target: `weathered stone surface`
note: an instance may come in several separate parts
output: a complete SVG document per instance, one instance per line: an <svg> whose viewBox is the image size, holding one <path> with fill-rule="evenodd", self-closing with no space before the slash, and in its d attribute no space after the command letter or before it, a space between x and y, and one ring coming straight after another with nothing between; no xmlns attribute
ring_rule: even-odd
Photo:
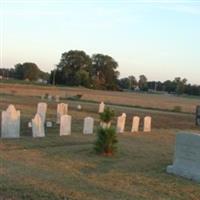
<svg viewBox="0 0 200 200"><path fill-rule="evenodd" d="M47 104L43 102L39 102L41 103L38 103L37 108L37 112L41 117L42 122L44 125L46 118Z"/></svg>
<svg viewBox="0 0 200 200"><path fill-rule="evenodd" d="M111 124L111 122L106 123L106 122L101 121L100 124L101 127L104 128L110 128Z"/></svg>
<svg viewBox="0 0 200 200"><path fill-rule="evenodd" d="M178 133L176 136L175 152L173 165L168 166L167 168L167 172L170 173L184 177L190 179L200 182L200 134L190 133Z"/></svg>
<svg viewBox="0 0 200 200"><path fill-rule="evenodd" d="M9 105L9 106L6 111L4 111L2 112L1 125L1 137L4 138L19 138L20 134L20 111L17 111L14 106L15 105Z"/></svg>
<svg viewBox="0 0 200 200"><path fill-rule="evenodd" d="M42 121L41 115L40 115L37 113L34 118L33 120L32 118L32 133L33 137L43 137L45 136L44 123Z"/></svg>
<svg viewBox="0 0 200 200"><path fill-rule="evenodd" d="M139 126L140 118L138 116L134 116L133 119L132 123L132 127L131 132L138 132L139 130Z"/></svg>
<svg viewBox="0 0 200 200"><path fill-rule="evenodd" d="M47 121L46 123L46 127L49 128L53 127L53 123L51 121Z"/></svg>
<svg viewBox="0 0 200 200"><path fill-rule="evenodd" d="M151 132L151 117L150 116L146 116L144 119L144 124L143 131L146 132Z"/></svg>
<svg viewBox="0 0 200 200"><path fill-rule="evenodd" d="M68 104L61 103L57 105L57 123L59 124L60 123L60 119L62 115L67 115L68 113Z"/></svg>
<svg viewBox="0 0 200 200"><path fill-rule="evenodd" d="M124 132L126 119L126 115L124 112L122 115L117 118L117 133L123 133Z"/></svg>
<svg viewBox="0 0 200 200"><path fill-rule="evenodd" d="M87 117L84 119L84 123L83 134L92 134L93 133L94 123L94 119L91 117Z"/></svg>
<svg viewBox="0 0 200 200"><path fill-rule="evenodd" d="M47 98L49 100L47 101L52 101L52 95L49 94Z"/></svg>
<svg viewBox="0 0 200 200"><path fill-rule="evenodd" d="M70 135L71 133L71 125L72 117L69 115L63 115L61 116L60 127L60 136L66 135Z"/></svg>
<svg viewBox="0 0 200 200"><path fill-rule="evenodd" d="M101 102L99 105L99 113L103 113L104 111L105 106L104 102Z"/></svg>

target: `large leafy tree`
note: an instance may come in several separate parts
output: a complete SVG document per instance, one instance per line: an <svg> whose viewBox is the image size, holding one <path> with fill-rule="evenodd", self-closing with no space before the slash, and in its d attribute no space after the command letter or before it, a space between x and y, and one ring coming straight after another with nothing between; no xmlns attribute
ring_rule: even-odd
<svg viewBox="0 0 200 200"><path fill-rule="evenodd" d="M15 65L15 77L18 79L24 80L27 79L33 81L33 80L37 80L43 73L38 67L35 63L28 62L24 62L26 63L20 64L20 63Z"/></svg>
<svg viewBox="0 0 200 200"><path fill-rule="evenodd" d="M117 85L117 79L119 75L119 72L116 70L118 66L118 63L111 57L107 55L99 54L94 54L92 57L92 73L94 86L97 88L104 89L112 89L110 90L116 89Z"/></svg>
<svg viewBox="0 0 200 200"><path fill-rule="evenodd" d="M83 51L76 50L72 50L62 54L61 59L58 65L56 70L52 71L53 75L50 76L56 75L55 76L55 82L67 85L78 85L89 86L90 82L91 61L90 57Z"/></svg>

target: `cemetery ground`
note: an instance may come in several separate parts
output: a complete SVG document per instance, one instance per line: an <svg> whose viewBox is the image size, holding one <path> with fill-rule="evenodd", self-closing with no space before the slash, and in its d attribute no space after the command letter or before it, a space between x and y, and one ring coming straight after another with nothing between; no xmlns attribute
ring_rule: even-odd
<svg viewBox="0 0 200 200"><path fill-rule="evenodd" d="M110 92L113 97L108 100L115 105L109 106L114 109L117 117L124 111L127 115L127 122L124 134L118 134L119 146L118 153L113 157L107 157L96 155L93 151L93 144L95 140L95 134L91 135L82 135L84 117L89 116L95 118L95 128L99 123L98 108L98 104L91 101L76 101L62 98L61 102L68 103L69 107L69 114L72 115L72 135L59 137L59 126L54 123L53 128L46 128L46 136L43 138L31 138L31 130L27 125L36 112L37 103L42 101L40 98L41 92L48 93L42 87L38 90L31 91L30 88L19 91L21 86L13 88L6 86L8 91L0 90L0 111L5 110L9 104L14 104L17 110L21 111L21 139L0 139L0 199L10 199L14 200L29 199L33 200L46 199L99 200L103 199L116 200L130 200L134 199L139 200L189 200L200 200L200 186L199 184L186 179L167 174L166 169L167 165L172 164L175 140L175 134L179 131L183 131L200 132L194 123L195 119L194 111L196 99L187 99L175 97L167 97L160 95L140 95L136 98L138 102L133 105L144 105L143 109L130 107L131 103L137 95L133 94L131 101L131 94L124 93ZM141 132L130 134L132 118L134 114L142 118L147 115L152 116L152 133L146 133ZM56 121L56 109L57 103L53 101L48 103L47 116L48 121ZM106 98L107 92L99 91L91 91L87 100L101 101L100 94ZM184 113L178 112L169 112L163 110L170 109L177 105L181 105ZM84 88L83 90L74 88L69 95L73 96L79 93L84 93L83 97L87 95ZM83 110L79 112L76 108L78 104L82 104ZM155 109L145 109L149 105ZM54 88L50 93L57 94ZM116 116L112 124L116 125ZM118 98L119 93L123 101ZM162 106L163 111L159 110ZM95 92L98 94L95 98ZM154 101L160 98L161 100Z"/></svg>

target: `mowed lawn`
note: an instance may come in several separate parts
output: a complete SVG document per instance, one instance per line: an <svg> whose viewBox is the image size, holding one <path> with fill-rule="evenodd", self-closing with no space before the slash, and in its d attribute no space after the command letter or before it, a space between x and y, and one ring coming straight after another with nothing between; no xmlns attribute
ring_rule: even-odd
<svg viewBox="0 0 200 200"><path fill-rule="evenodd" d="M178 199L183 200L200 200L200 184L175 176L166 174L166 166L172 163L175 139L175 134L179 131L187 131L200 132L194 124L194 115L190 114L180 114L164 112L160 112L115 106L112 107L118 116L123 111L127 113L127 118L126 133L118 135L119 145L118 153L113 157L104 157L95 154L93 150L93 144L95 140L95 135L86 136L82 135L83 118L87 116L91 116L95 118L95 129L99 124L97 111L98 109L98 104L85 103L81 102L83 109L82 111L77 111L76 107L79 102L62 100L69 104L69 114L72 115L72 136L59 137L59 126L55 124L53 128L46 128L46 138L31 138L31 129L26 125L35 114L37 103L42 100L35 96L29 97L14 95L0 95L0 111L5 110L10 103L14 104L21 112L21 139L0 139L0 199L21 200L21 199L34 200L74 199L81 200L102 200L100 199L118 200L174 200ZM153 122L153 130L150 134L141 132L133 134L130 133L132 115L139 115L142 119L146 115L151 115ZM56 121L56 102L48 102L47 120ZM115 127L116 118L113 123Z"/></svg>

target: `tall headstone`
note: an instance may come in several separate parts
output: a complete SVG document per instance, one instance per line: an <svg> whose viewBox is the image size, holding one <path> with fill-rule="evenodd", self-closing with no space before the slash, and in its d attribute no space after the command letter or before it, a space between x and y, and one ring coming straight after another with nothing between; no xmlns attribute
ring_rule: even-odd
<svg viewBox="0 0 200 200"><path fill-rule="evenodd" d="M47 104L43 102L39 102L41 103L38 103L37 108L37 112L41 117L42 122L44 125L46 118Z"/></svg>
<svg viewBox="0 0 200 200"><path fill-rule="evenodd" d="M1 128L1 137L4 138L19 138L20 136L20 111L17 111L14 106L14 105L10 104L6 111L2 111Z"/></svg>
<svg viewBox="0 0 200 200"><path fill-rule="evenodd" d="M104 111L105 106L104 102L101 102L99 105L99 113L103 113Z"/></svg>
<svg viewBox="0 0 200 200"><path fill-rule="evenodd" d="M144 124L143 131L146 132L151 132L151 117L150 116L146 116L144 119Z"/></svg>
<svg viewBox="0 0 200 200"><path fill-rule="evenodd" d="M200 126L200 106L199 104L196 108L196 125L199 126Z"/></svg>
<svg viewBox="0 0 200 200"><path fill-rule="evenodd" d="M126 119L126 115L124 112L122 115L117 118L117 133L123 133L124 132Z"/></svg>
<svg viewBox="0 0 200 200"><path fill-rule="evenodd" d="M60 123L60 119L62 115L67 115L68 113L68 104L61 103L57 105L57 123L59 124Z"/></svg>
<svg viewBox="0 0 200 200"><path fill-rule="evenodd" d="M176 136L175 152L173 164L167 167L167 172L170 173L177 175L200 182L200 134L190 133L178 133Z"/></svg>
<svg viewBox="0 0 200 200"><path fill-rule="evenodd" d="M69 115L63 115L61 116L60 125L60 136L66 135L70 135L71 133L71 125L72 117Z"/></svg>
<svg viewBox="0 0 200 200"><path fill-rule="evenodd" d="M131 132L138 132L139 131L139 127L140 119L138 116L134 116L132 122L132 127Z"/></svg>
<svg viewBox="0 0 200 200"><path fill-rule="evenodd" d="M84 119L84 123L83 134L92 134L93 133L94 123L94 119L91 117L87 117Z"/></svg>
<svg viewBox="0 0 200 200"><path fill-rule="evenodd" d="M43 137L45 136L44 123L42 121L41 115L39 115L38 112L32 120L32 133L33 137Z"/></svg>

